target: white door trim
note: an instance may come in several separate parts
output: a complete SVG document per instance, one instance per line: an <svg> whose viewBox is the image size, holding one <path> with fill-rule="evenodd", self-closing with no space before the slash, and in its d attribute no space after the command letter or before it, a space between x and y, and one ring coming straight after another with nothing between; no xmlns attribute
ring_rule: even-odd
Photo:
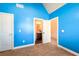
<svg viewBox="0 0 79 59"><path fill-rule="evenodd" d="M58 20L57 25L57 47L59 44L59 36L58 38L59 34L59 29L58 31L59 27L59 23L58 25L59 21ZM51 23L51 21L56 19L59 20L59 19L58 15L57 17L50 19L50 23ZM50 24L50 29L51 29L51 25ZM50 30L50 32L51 32L51 31Z"/></svg>
<svg viewBox="0 0 79 59"><path fill-rule="evenodd" d="M12 45L12 49L14 49L14 14L12 14L13 16L13 40Z"/></svg>
<svg viewBox="0 0 79 59"><path fill-rule="evenodd" d="M43 22L44 19L34 17L33 21L34 25L33 23L34 33L34 44L35 46L36 35L35 24L35 20L37 19L38 20L42 20Z"/></svg>

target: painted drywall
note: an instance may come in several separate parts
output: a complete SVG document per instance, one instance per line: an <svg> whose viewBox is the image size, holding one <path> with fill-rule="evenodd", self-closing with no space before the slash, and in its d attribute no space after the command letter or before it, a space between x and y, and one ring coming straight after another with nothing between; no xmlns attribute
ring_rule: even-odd
<svg viewBox="0 0 79 59"><path fill-rule="evenodd" d="M77 3L68 3L70 4L66 4L62 7L58 9L54 12L50 14L50 19L54 18L54 17L58 16L59 17L58 21L59 19L59 45L61 45L69 49L78 53L79 53L79 4ZM62 31L63 29L63 33Z"/></svg>
<svg viewBox="0 0 79 59"><path fill-rule="evenodd" d="M34 17L45 19L48 19L49 17L49 16L43 5L40 3L34 4L36 3L31 3L21 4L24 5L24 8L17 8L15 3L0 3L0 12L10 13L14 14L14 47L16 47L24 45L33 44L34 40L34 34L33 21Z"/></svg>

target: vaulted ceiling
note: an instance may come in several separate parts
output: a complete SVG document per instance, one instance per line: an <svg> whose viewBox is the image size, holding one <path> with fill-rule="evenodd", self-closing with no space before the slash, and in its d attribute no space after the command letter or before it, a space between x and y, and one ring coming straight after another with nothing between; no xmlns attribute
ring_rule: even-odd
<svg viewBox="0 0 79 59"><path fill-rule="evenodd" d="M44 5L49 14L53 12L64 5L66 3L46 3L42 4Z"/></svg>

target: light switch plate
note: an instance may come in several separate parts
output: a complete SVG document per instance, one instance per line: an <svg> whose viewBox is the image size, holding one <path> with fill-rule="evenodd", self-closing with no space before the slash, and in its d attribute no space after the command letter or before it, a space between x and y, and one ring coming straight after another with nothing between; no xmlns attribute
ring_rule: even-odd
<svg viewBox="0 0 79 59"><path fill-rule="evenodd" d="M21 29L19 29L19 32L21 32Z"/></svg>
<svg viewBox="0 0 79 59"><path fill-rule="evenodd" d="M62 32L64 32L63 28L61 31Z"/></svg>

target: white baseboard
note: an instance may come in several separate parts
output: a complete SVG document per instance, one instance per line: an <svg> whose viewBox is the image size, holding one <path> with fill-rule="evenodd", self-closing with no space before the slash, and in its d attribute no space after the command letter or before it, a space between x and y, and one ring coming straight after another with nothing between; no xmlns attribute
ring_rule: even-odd
<svg viewBox="0 0 79 59"><path fill-rule="evenodd" d="M63 49L77 56L79 56L79 53L73 51L67 48L60 45L58 45L58 47Z"/></svg>
<svg viewBox="0 0 79 59"><path fill-rule="evenodd" d="M12 49L17 49L26 47L33 46L35 45L33 44L28 44L30 45L26 45L15 47Z"/></svg>

